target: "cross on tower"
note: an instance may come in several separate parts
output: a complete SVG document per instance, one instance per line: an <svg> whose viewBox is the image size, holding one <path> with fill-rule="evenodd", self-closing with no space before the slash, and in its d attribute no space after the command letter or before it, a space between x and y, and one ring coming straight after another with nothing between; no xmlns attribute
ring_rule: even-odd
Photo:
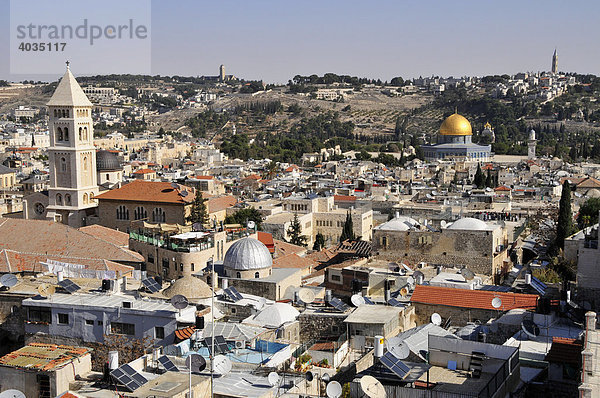
<svg viewBox="0 0 600 398"><path fill-rule="evenodd" d="M69 69L70 61L69 62L67 59L66 64L67 69Z"/></svg>

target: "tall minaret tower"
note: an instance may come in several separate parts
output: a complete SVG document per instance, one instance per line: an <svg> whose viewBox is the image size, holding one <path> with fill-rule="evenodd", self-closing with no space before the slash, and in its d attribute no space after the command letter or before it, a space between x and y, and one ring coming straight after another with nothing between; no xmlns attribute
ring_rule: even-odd
<svg viewBox="0 0 600 398"><path fill-rule="evenodd" d="M49 204L47 210L47 219L57 221L75 227L86 225L87 217L95 214L95 208L97 204L94 198L98 193L96 169L96 152L93 142L93 123L91 118L92 104L79 85L71 72L67 61L67 68L54 93L48 103L50 146L48 150L50 173Z"/></svg>
<svg viewBox="0 0 600 398"><path fill-rule="evenodd" d="M557 50L555 49L552 59L552 64L551 71L553 74L557 74L558 72L558 59Z"/></svg>
<svg viewBox="0 0 600 398"><path fill-rule="evenodd" d="M536 135L535 130L531 129L529 133L528 138L528 160L532 160L536 158Z"/></svg>
<svg viewBox="0 0 600 398"><path fill-rule="evenodd" d="M224 82L226 78L225 65L221 64L219 68L219 80L222 82Z"/></svg>

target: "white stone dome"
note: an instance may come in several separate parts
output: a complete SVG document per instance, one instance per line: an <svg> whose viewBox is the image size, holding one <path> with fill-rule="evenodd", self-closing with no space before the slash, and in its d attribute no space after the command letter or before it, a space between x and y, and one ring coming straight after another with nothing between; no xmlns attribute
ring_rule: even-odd
<svg viewBox="0 0 600 398"><path fill-rule="evenodd" d="M233 243L226 253L223 262L224 267L240 271L269 268L272 267L273 262L272 257L267 247L261 242L256 239L247 237L248 238L243 238Z"/></svg>
<svg viewBox="0 0 600 398"><path fill-rule="evenodd" d="M411 229L411 226L419 225L419 222L410 217L404 216L398 216L376 227L376 229L386 231L407 231Z"/></svg>
<svg viewBox="0 0 600 398"><path fill-rule="evenodd" d="M458 220L451 224L447 229L456 230L484 230L489 229L487 225L484 221L474 218L466 217Z"/></svg>
<svg viewBox="0 0 600 398"><path fill-rule="evenodd" d="M173 282L170 287L169 287L163 291L163 295L168 298L171 298L176 295L182 295L191 300L194 299L202 299L212 297L212 291L208 284L199 278L189 275L180 278Z"/></svg>
<svg viewBox="0 0 600 398"><path fill-rule="evenodd" d="M295 321L300 313L292 305L285 303L275 303L266 307L251 318L250 323L271 327L278 327L286 323Z"/></svg>

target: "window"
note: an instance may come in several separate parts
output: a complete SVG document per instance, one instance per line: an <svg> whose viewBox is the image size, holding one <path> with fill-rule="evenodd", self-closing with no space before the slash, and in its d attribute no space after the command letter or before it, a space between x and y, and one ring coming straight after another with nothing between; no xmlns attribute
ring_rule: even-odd
<svg viewBox="0 0 600 398"><path fill-rule="evenodd" d="M135 335L135 326L134 324L115 322L111 322L111 333L114 334L127 335L131 335L131 336Z"/></svg>
<svg viewBox="0 0 600 398"><path fill-rule="evenodd" d="M81 127L79 127L79 140L82 141L83 139L83 128Z"/></svg>
<svg viewBox="0 0 600 398"><path fill-rule="evenodd" d="M191 271L194 272L195 271L195 267L194 263L191 263Z"/></svg>
<svg viewBox="0 0 600 398"><path fill-rule="evenodd" d="M86 193L84 193L83 198L83 202L84 204L88 204L88 194Z"/></svg>
<svg viewBox="0 0 600 398"><path fill-rule="evenodd" d="M97 325L100 326L104 325L103 324L103 321L97 321Z"/></svg>
<svg viewBox="0 0 600 398"><path fill-rule="evenodd" d="M334 281L340 281L341 279L340 275L331 275L331 280Z"/></svg>
<svg viewBox="0 0 600 398"><path fill-rule="evenodd" d="M254 276L256 279L260 278L260 276L259 272L255 272Z"/></svg>
<svg viewBox="0 0 600 398"><path fill-rule="evenodd" d="M163 339L165 338L165 334L164 327L161 327L157 326L153 329L155 329L155 338L158 339Z"/></svg>
<svg viewBox="0 0 600 398"><path fill-rule="evenodd" d="M140 206L139 206L135 208L134 213L134 220L139 220L148 218L147 217L147 212L144 207Z"/></svg>
<svg viewBox="0 0 600 398"><path fill-rule="evenodd" d="M70 194L66 194L65 197L65 204L67 205L71 205L71 196Z"/></svg>
<svg viewBox="0 0 600 398"><path fill-rule="evenodd" d="M59 126L56 131L56 140L59 141L63 141L63 132L61 128Z"/></svg>
<svg viewBox="0 0 600 398"><path fill-rule="evenodd" d="M231 308L231 314L235 314L236 312L236 308Z"/></svg>
<svg viewBox="0 0 600 398"><path fill-rule="evenodd" d="M69 315L67 314L59 313L58 316L58 324L69 324Z"/></svg>
<svg viewBox="0 0 600 398"><path fill-rule="evenodd" d="M56 197L56 204L62 206L63 203L62 196L61 194L57 194Z"/></svg>
<svg viewBox="0 0 600 398"><path fill-rule="evenodd" d="M154 264L154 257L150 252L148 255L148 262Z"/></svg>
<svg viewBox="0 0 600 398"><path fill-rule="evenodd" d="M51 324L51 312L50 308L46 307L30 307L28 310L28 322L38 323L37 322Z"/></svg>
<svg viewBox="0 0 600 398"><path fill-rule="evenodd" d="M67 127L64 127L64 139L65 141L69 141L69 132Z"/></svg>
<svg viewBox="0 0 600 398"><path fill-rule="evenodd" d="M236 278L240 279L241 277L241 273L240 272L236 272Z"/></svg>
<svg viewBox="0 0 600 398"><path fill-rule="evenodd" d="M129 220L129 210L124 205L120 205L117 209L117 220Z"/></svg>
<svg viewBox="0 0 600 398"><path fill-rule="evenodd" d="M156 208L153 210L152 217L153 222L162 223L164 223L166 218L166 215L163 209L161 208Z"/></svg>
<svg viewBox="0 0 600 398"><path fill-rule="evenodd" d="M66 160L63 156L60 161L61 167L61 172L66 172L67 170L67 165Z"/></svg>
<svg viewBox="0 0 600 398"><path fill-rule="evenodd" d="M93 326L94 324L94 320L87 320L85 321L86 325L88 325Z"/></svg>

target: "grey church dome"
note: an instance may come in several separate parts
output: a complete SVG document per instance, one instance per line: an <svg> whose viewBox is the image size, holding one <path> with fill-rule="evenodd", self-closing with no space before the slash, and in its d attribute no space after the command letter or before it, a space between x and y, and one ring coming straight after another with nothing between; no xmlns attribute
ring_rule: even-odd
<svg viewBox="0 0 600 398"><path fill-rule="evenodd" d="M226 253L223 262L224 267L241 271L267 268L272 267L273 261L270 253L267 247L261 242L255 239L247 237L248 238L243 238L232 244Z"/></svg>
<svg viewBox="0 0 600 398"><path fill-rule="evenodd" d="M96 154L96 165L97 171L109 171L120 170L122 169L119 161L117 157L114 153L106 150L99 150Z"/></svg>

